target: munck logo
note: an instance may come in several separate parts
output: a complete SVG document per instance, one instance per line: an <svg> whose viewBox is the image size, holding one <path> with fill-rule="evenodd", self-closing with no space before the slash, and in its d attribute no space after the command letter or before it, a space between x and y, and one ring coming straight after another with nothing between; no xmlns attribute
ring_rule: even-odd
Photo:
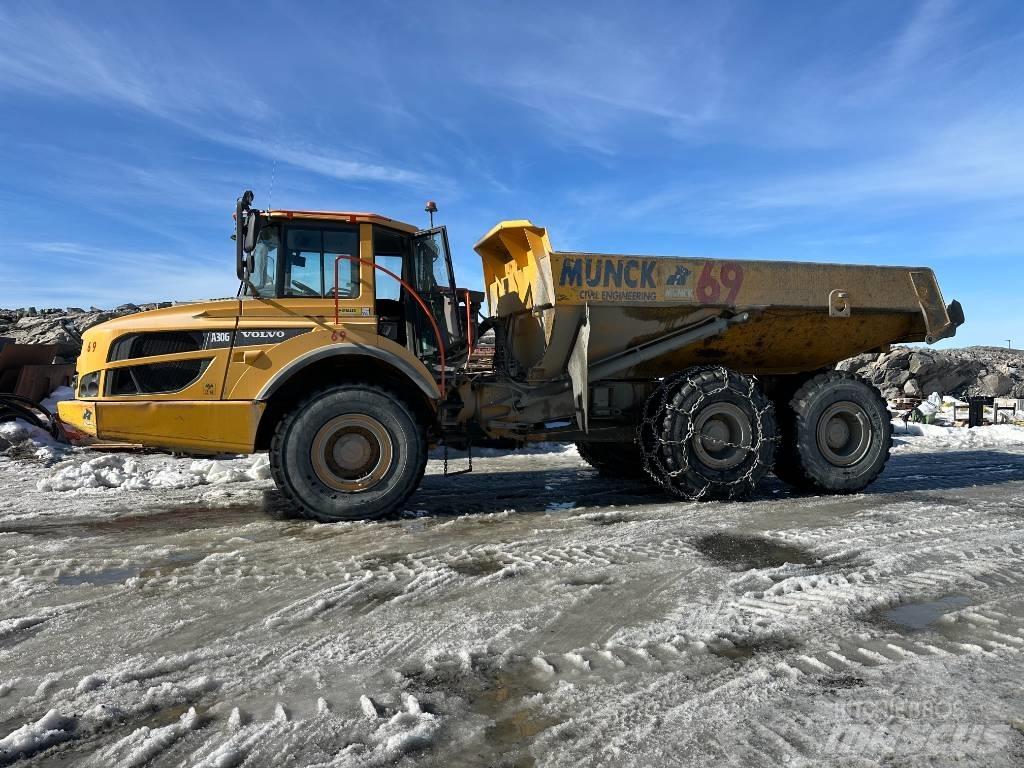
<svg viewBox="0 0 1024 768"><path fill-rule="evenodd" d="M665 298L688 299L693 299L693 288L685 286L692 272L688 268L682 265L677 265L674 273L670 274L666 280Z"/></svg>
<svg viewBox="0 0 1024 768"><path fill-rule="evenodd" d="M681 286L685 285L691 273L691 271L684 266L678 265L676 268L675 272L668 277L666 283L667 286Z"/></svg>

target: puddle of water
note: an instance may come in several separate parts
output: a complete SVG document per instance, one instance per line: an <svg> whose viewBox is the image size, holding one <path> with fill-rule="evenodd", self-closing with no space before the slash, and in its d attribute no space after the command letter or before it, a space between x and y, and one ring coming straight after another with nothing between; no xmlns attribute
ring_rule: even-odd
<svg viewBox="0 0 1024 768"><path fill-rule="evenodd" d="M909 603L903 604L883 612L881 618L886 622L905 630L916 631L922 631L934 628L946 613L963 607L971 603L970 598L962 595L948 595L935 600Z"/></svg>
<svg viewBox="0 0 1024 768"><path fill-rule="evenodd" d="M178 551L167 555L141 571L139 575L145 578L153 578L159 576L166 576L174 572L191 566L203 559L206 555L185 551Z"/></svg>
<svg viewBox="0 0 1024 768"><path fill-rule="evenodd" d="M138 532L142 534L183 532L191 530L239 525L266 518L266 512L258 506L230 507L190 507L154 508L152 512L119 514L101 518L85 518L65 517L49 522L30 522L23 524L17 521L0 527L0 533L17 533L48 538L88 537L109 534L119 535L130 532Z"/></svg>
<svg viewBox="0 0 1024 768"><path fill-rule="evenodd" d="M595 573L591 574L580 574L572 575L566 578L563 583L572 586L586 587L587 586L600 586L610 584L614 582L614 578L609 574L601 573Z"/></svg>
<svg viewBox="0 0 1024 768"><path fill-rule="evenodd" d="M409 559L408 553L400 552L389 552L385 551L366 555L358 558L357 563L359 568L367 570L388 569L392 566Z"/></svg>
<svg viewBox="0 0 1024 768"><path fill-rule="evenodd" d="M125 583L128 579L140 575L140 570L136 568L110 568L97 571L85 572L74 574L61 574L57 579L57 585L74 586L89 584L94 586Z"/></svg>
<svg viewBox="0 0 1024 768"><path fill-rule="evenodd" d="M458 560L448 563L448 567L461 575L473 577L479 577L493 574L501 570L505 564L496 558L490 557L471 558L470 559Z"/></svg>
<svg viewBox="0 0 1024 768"><path fill-rule="evenodd" d="M576 502L550 502L544 506L544 512L556 512L572 510L577 506Z"/></svg>
<svg viewBox="0 0 1024 768"><path fill-rule="evenodd" d="M483 689L470 697L471 707L477 712L494 720L485 732L486 743L502 758L500 764L512 768L530 768L535 765L535 760L528 750L537 735L548 728L561 723L560 719L544 715L531 706L516 707L522 699L537 692L537 688L531 685L527 678L528 672L509 668L501 671Z"/></svg>
<svg viewBox="0 0 1024 768"><path fill-rule="evenodd" d="M774 568L787 564L816 565L821 559L808 550L796 546L779 543L762 537L717 532L698 539L694 544L699 551L706 556L721 563L745 569L754 568Z"/></svg>
<svg viewBox="0 0 1024 768"><path fill-rule="evenodd" d="M371 611L390 602L404 593L402 586L390 582L372 585L361 591L351 599L352 610L364 613Z"/></svg>
<svg viewBox="0 0 1024 768"><path fill-rule="evenodd" d="M707 649L715 655L742 663L761 653L791 651L800 647L800 643L786 637L769 637L756 640L750 639L738 639L729 643L715 644L710 642Z"/></svg>
<svg viewBox="0 0 1024 768"><path fill-rule="evenodd" d="M818 682L827 690L833 692L842 689L850 689L864 687L866 684L862 678L847 674L842 674L838 675L827 675L820 677Z"/></svg>
<svg viewBox="0 0 1024 768"><path fill-rule="evenodd" d="M411 674L415 688L422 691L426 699L431 692L440 688L465 700L473 712L488 719L490 723L484 731L482 742L447 761L449 768L466 768L487 765L501 766L505 768L529 768L535 765L535 759L529 752L530 746L541 732L562 722L560 718L545 714L524 700L546 689L546 684L538 682L534 676L536 669L525 659L520 659L498 669L486 665L467 674L463 669L434 670L425 679L417 679L419 674Z"/></svg>

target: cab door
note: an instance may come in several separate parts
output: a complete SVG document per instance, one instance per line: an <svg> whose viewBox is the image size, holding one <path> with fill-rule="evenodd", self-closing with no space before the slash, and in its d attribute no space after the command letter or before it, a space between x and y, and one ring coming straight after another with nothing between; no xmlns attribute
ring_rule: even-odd
<svg viewBox="0 0 1024 768"><path fill-rule="evenodd" d="M441 332L441 339L436 339L428 322L422 322L422 327L418 326L416 354L423 359L431 359L438 356L438 345L442 346L451 363L452 353L458 353L460 347L464 345L465 333L464 324L459 311L459 299L456 293L449 246L445 226L418 232L413 239L413 250L410 268L412 285L427 304Z"/></svg>
<svg viewBox="0 0 1024 768"><path fill-rule="evenodd" d="M339 323L351 333L365 331L375 338L373 269L352 259L364 259L371 253L369 225L340 223L297 219L279 224L275 289L244 301L232 351L225 391L232 392L236 384L260 377L255 369L271 370L279 362L319 343L327 343L337 338L335 322L336 296ZM247 385L238 389L247 392L251 387Z"/></svg>

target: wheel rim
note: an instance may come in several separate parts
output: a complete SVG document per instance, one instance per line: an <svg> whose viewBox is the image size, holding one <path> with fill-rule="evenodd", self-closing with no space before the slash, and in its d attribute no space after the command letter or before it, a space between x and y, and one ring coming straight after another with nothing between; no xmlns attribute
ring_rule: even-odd
<svg viewBox="0 0 1024 768"><path fill-rule="evenodd" d="M692 442L696 456L704 465L717 470L726 470L735 467L745 459L750 448L751 438L751 425L747 414L737 405L727 402L711 403L702 410L694 421L694 433Z"/></svg>
<svg viewBox="0 0 1024 768"><path fill-rule="evenodd" d="M314 471L321 482L333 489L349 492L356 492L370 489L380 481L391 467L393 458L393 446L389 433L381 423L372 417L364 414L343 414L330 420L319 429L312 442L310 456Z"/></svg>
<svg viewBox="0 0 1024 768"><path fill-rule="evenodd" d="M862 460L870 449L872 432L869 418L863 407L851 401L842 401L833 404L826 409L819 420L817 430L817 442L820 453L834 466L845 467L853 465Z"/></svg>

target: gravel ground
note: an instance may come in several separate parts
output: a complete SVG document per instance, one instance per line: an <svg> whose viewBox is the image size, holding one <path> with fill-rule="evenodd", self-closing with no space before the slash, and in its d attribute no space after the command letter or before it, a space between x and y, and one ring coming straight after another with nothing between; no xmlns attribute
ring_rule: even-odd
<svg viewBox="0 0 1024 768"><path fill-rule="evenodd" d="M798 497L772 479L754 500L738 503L678 503L649 487L602 480L571 451L477 457L473 474L443 477L437 459L401 519L323 526L289 518L256 459L202 465L157 454L18 453L0 464L0 765L163 766L378 766L947 765L1016 766L1024 760L1024 429L1001 427L959 432L934 428L900 436L888 469L868 493L843 497ZM90 476L116 486L57 491Z"/></svg>

